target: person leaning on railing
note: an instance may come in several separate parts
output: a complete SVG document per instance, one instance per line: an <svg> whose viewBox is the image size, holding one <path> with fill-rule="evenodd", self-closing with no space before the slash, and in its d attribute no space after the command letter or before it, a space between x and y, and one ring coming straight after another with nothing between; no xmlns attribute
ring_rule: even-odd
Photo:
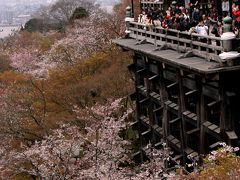
<svg viewBox="0 0 240 180"><path fill-rule="evenodd" d="M207 36L208 34L208 26L204 24L203 20L201 18L197 26L196 27L192 27L189 31L189 33L191 33L195 32L200 35L203 36ZM197 41L198 39L200 42L207 43L207 39L204 37L198 37Z"/></svg>
<svg viewBox="0 0 240 180"><path fill-rule="evenodd" d="M211 34L215 35L215 37L220 37L223 33L223 25L222 18L219 18L216 23L215 25L214 23L212 30L211 29ZM220 41L216 41L216 45L219 46L220 46Z"/></svg>
<svg viewBox="0 0 240 180"><path fill-rule="evenodd" d="M153 29L153 22L152 15L151 14L147 14L147 18L146 19L145 24L148 30L152 31Z"/></svg>

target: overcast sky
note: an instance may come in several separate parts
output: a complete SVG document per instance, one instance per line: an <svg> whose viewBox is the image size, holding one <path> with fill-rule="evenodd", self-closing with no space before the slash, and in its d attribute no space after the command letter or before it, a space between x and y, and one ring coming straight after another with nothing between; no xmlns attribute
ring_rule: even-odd
<svg viewBox="0 0 240 180"><path fill-rule="evenodd" d="M35 2L40 3L45 3L49 1L49 2L52 0L0 0L0 4L12 4L27 3L31 3Z"/></svg>
<svg viewBox="0 0 240 180"><path fill-rule="evenodd" d="M23 3L30 4L28 3L38 2L40 4L45 4L47 2L49 3L53 1L57 1L55 0L0 0L0 4L16 4ZM102 2L109 4L107 3L111 4L120 0L96 0Z"/></svg>

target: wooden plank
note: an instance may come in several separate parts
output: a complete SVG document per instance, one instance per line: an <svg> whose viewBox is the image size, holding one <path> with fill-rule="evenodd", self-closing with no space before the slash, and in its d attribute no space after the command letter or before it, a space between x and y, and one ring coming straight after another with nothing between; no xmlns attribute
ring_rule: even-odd
<svg viewBox="0 0 240 180"><path fill-rule="evenodd" d="M174 108L177 112L179 110L179 106L175 106Z"/></svg>
<svg viewBox="0 0 240 180"><path fill-rule="evenodd" d="M181 149L181 144L179 140L179 143L175 144L178 149Z"/></svg>
<svg viewBox="0 0 240 180"><path fill-rule="evenodd" d="M214 133L220 134L220 128L219 127L213 131L216 132Z"/></svg>
<svg viewBox="0 0 240 180"><path fill-rule="evenodd" d="M191 119L197 115L195 113L191 113L186 116Z"/></svg>
<svg viewBox="0 0 240 180"><path fill-rule="evenodd" d="M172 101L167 101L163 103L166 105L168 105L172 103Z"/></svg>
<svg viewBox="0 0 240 180"><path fill-rule="evenodd" d="M157 93L153 92L152 92L148 95L153 96Z"/></svg>
<svg viewBox="0 0 240 180"><path fill-rule="evenodd" d="M218 126L214 124L213 124L209 126L208 125L208 129L209 129L213 131L218 128Z"/></svg>
<svg viewBox="0 0 240 180"><path fill-rule="evenodd" d="M193 158L195 158L199 157L199 154L198 153L194 151L194 152L189 155Z"/></svg>
<svg viewBox="0 0 240 180"><path fill-rule="evenodd" d="M220 142L219 141L215 143L214 143L209 146L210 149L213 149L220 146Z"/></svg>
<svg viewBox="0 0 240 180"><path fill-rule="evenodd" d="M177 139L175 138L171 140L171 143L176 144L180 143L181 142Z"/></svg>
<svg viewBox="0 0 240 180"><path fill-rule="evenodd" d="M170 64L175 67L179 67L183 69L187 69L191 71L189 72L194 72L203 74L216 73L220 72L229 71L240 69L240 66L226 67L217 67L218 63L213 62L209 62L201 58L197 57L185 58L181 59L177 59L181 54L173 50L169 50L153 51L154 50L156 46L155 45L147 44L135 45L137 40L133 39L118 39L113 41L115 42L113 43L119 44L118 45L129 49L138 52L144 53L148 55L158 61L160 61L163 63Z"/></svg>
<svg viewBox="0 0 240 180"><path fill-rule="evenodd" d="M168 138L167 139L170 141L174 139L175 137L171 135L170 135L166 137Z"/></svg>
<svg viewBox="0 0 240 180"><path fill-rule="evenodd" d="M194 152L194 150L192 150L192 149L188 147L188 148L185 149L186 154L188 155Z"/></svg>
<svg viewBox="0 0 240 180"><path fill-rule="evenodd" d="M192 118L194 121L198 121L198 117L196 116Z"/></svg>
<svg viewBox="0 0 240 180"><path fill-rule="evenodd" d="M163 134L163 129L159 127L160 128L155 129L155 132L162 136Z"/></svg>
<svg viewBox="0 0 240 180"><path fill-rule="evenodd" d="M153 97L156 99L161 97L160 96L160 95L156 93L155 93Z"/></svg>
<svg viewBox="0 0 240 180"><path fill-rule="evenodd" d="M235 132L236 131L226 131L226 133L228 137L230 140L237 139L238 139L238 137Z"/></svg>
<svg viewBox="0 0 240 180"><path fill-rule="evenodd" d="M184 111L183 114L184 115L186 116L192 112L188 111Z"/></svg>
<svg viewBox="0 0 240 180"><path fill-rule="evenodd" d="M208 121L207 121L202 124L206 127L208 127L213 124Z"/></svg>
<svg viewBox="0 0 240 180"><path fill-rule="evenodd" d="M142 121L149 125L149 118L144 118Z"/></svg>
<svg viewBox="0 0 240 180"><path fill-rule="evenodd" d="M172 103L168 105L169 107L173 108L177 106L177 104L173 103Z"/></svg>

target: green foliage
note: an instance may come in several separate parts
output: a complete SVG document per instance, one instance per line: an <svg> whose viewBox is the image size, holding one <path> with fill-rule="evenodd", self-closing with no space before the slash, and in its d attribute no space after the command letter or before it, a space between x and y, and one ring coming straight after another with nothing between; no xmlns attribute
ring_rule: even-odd
<svg viewBox="0 0 240 180"><path fill-rule="evenodd" d="M30 20L26 22L24 29L25 30L29 32L47 32L51 30L57 30L55 31L63 32L65 28L66 24L60 23L56 21L54 21L47 19L35 18L34 18L30 19Z"/></svg>
<svg viewBox="0 0 240 180"><path fill-rule="evenodd" d="M10 62L11 64L9 57L9 56L2 54L0 54L0 72L3 72L11 69Z"/></svg>
<svg viewBox="0 0 240 180"><path fill-rule="evenodd" d="M40 49L45 51L50 49L53 42L51 41L52 40L47 37L42 37L39 41L39 47Z"/></svg>
<svg viewBox="0 0 240 180"><path fill-rule="evenodd" d="M81 7L77 7L72 14L69 20L71 24L72 23L74 22L74 20L88 17L89 15L89 13L85 8Z"/></svg>
<svg viewBox="0 0 240 180"><path fill-rule="evenodd" d="M234 148L225 144L226 143L222 143L223 145L224 146L215 151L213 151L209 154L208 154L204 160L204 163L199 173L192 173L189 178L190 179L194 178L195 179L222 179L226 180L231 179L239 179L240 175L240 167L239 169L240 164L240 160L238 156L236 156L236 152L239 151L239 147Z"/></svg>
<svg viewBox="0 0 240 180"><path fill-rule="evenodd" d="M136 140L138 135L137 136L138 132L131 127L133 126L131 126L129 127L128 127L126 131L127 131L126 134L127 132L127 137L130 141L131 140L135 141Z"/></svg>
<svg viewBox="0 0 240 180"><path fill-rule="evenodd" d="M41 19L33 18L34 19L30 19L30 20L26 22L25 26L25 30L29 31L30 32L41 31L42 25L43 23Z"/></svg>
<svg viewBox="0 0 240 180"><path fill-rule="evenodd" d="M22 173L18 174L11 178L13 180L34 180L37 178L33 178L35 177L30 175L27 173Z"/></svg>

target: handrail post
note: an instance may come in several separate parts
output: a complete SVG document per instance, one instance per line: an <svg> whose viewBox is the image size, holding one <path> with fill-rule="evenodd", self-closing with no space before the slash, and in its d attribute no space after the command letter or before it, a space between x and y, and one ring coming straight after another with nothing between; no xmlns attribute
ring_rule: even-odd
<svg viewBox="0 0 240 180"><path fill-rule="evenodd" d="M178 42L177 51L180 52L179 48L180 44L179 37L180 39L180 31L177 32Z"/></svg>
<svg viewBox="0 0 240 180"><path fill-rule="evenodd" d="M156 44L157 38L157 31L156 33L157 30L155 26L154 27L155 35L154 36L155 38L154 43L157 48L157 42Z"/></svg>
<svg viewBox="0 0 240 180"><path fill-rule="evenodd" d="M236 38L236 36L233 32L232 27L232 18L228 16L226 17L225 17L223 21L224 21L224 32L221 36L221 38L223 49L224 52L219 55L219 57L223 60L231 60L236 58L240 56L240 53L239 53L233 49L233 42Z"/></svg>
<svg viewBox="0 0 240 180"><path fill-rule="evenodd" d="M134 20L134 18L132 18L132 11L130 6L127 6L126 9L126 15L125 19L126 29L125 31L126 37L129 37L130 32L131 34L130 27L130 22L133 22Z"/></svg>
<svg viewBox="0 0 240 180"><path fill-rule="evenodd" d="M165 33L165 43L167 46L168 42L168 37L167 36L168 32L168 28L164 29L166 30Z"/></svg>
<svg viewBox="0 0 240 180"><path fill-rule="evenodd" d="M190 44L191 52L193 50L193 46L192 41L193 43L193 36L191 32L190 36L191 34L191 40Z"/></svg>

